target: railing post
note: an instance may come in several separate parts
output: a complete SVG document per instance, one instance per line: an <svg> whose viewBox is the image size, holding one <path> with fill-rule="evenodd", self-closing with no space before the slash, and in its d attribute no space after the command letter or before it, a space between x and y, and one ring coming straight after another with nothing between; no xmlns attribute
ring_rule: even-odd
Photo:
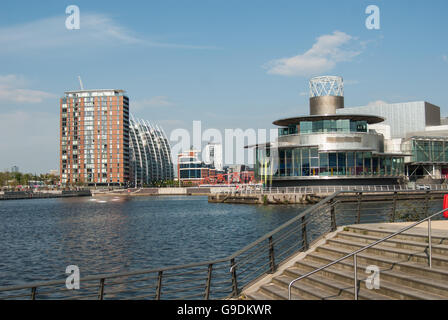
<svg viewBox="0 0 448 320"><path fill-rule="evenodd" d="M336 223L335 208L334 201L332 200L330 200L330 206L331 224L331 232L337 231L336 230Z"/></svg>
<svg viewBox="0 0 448 320"><path fill-rule="evenodd" d="M212 272L213 264L209 264L208 269L207 279L206 283L205 296L205 300L209 300L209 298L211 286Z"/></svg>
<svg viewBox="0 0 448 320"><path fill-rule="evenodd" d="M307 236L306 221L305 216L303 216L302 219L302 245L304 250L302 251L306 251L308 248L308 241Z"/></svg>
<svg viewBox="0 0 448 320"><path fill-rule="evenodd" d="M356 224L360 224L361 210L362 193L363 192L359 192L358 194L357 205L357 213Z"/></svg>
<svg viewBox="0 0 448 320"><path fill-rule="evenodd" d="M428 215L429 203L428 204L429 200L429 195L430 191L426 191L425 198L425 218Z"/></svg>
<svg viewBox="0 0 448 320"><path fill-rule="evenodd" d="M432 268L432 243L431 226L431 219L429 219L428 222L428 234L429 252L429 267Z"/></svg>
<svg viewBox="0 0 448 320"><path fill-rule="evenodd" d="M357 271L357 256L355 253L354 258L354 299L357 300L358 300L358 288Z"/></svg>
<svg viewBox="0 0 448 320"><path fill-rule="evenodd" d="M270 268L270 273L274 273L276 269L275 260L274 251L274 247L273 240L272 236L270 237L269 238L269 250Z"/></svg>
<svg viewBox="0 0 448 320"><path fill-rule="evenodd" d="M105 279L103 278L100 279L100 283L98 297L99 300L103 300L104 298L104 283Z"/></svg>
<svg viewBox="0 0 448 320"><path fill-rule="evenodd" d="M398 194L395 190L393 197L393 206L391 216L391 222L395 222L396 209L397 199Z"/></svg>
<svg viewBox="0 0 448 320"><path fill-rule="evenodd" d="M31 300L36 300L36 295L37 287L32 287L31 290Z"/></svg>
<svg viewBox="0 0 448 320"><path fill-rule="evenodd" d="M162 285L162 281L163 271L159 271L158 276L158 280L156 289L156 293L155 300L160 300L161 294Z"/></svg>
<svg viewBox="0 0 448 320"><path fill-rule="evenodd" d="M236 269L235 260L234 258L230 260L231 264L231 270L232 280L233 296L236 297L238 296L238 287L237 282Z"/></svg>

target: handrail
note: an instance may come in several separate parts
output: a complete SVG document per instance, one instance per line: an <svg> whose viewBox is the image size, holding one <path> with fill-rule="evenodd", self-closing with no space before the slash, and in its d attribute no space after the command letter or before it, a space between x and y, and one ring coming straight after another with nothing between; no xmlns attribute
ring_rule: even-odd
<svg viewBox="0 0 448 320"><path fill-rule="evenodd" d="M278 227L272 231L266 234L257 240L246 246L230 256L228 259L231 259L236 257L242 253L246 251L260 243L266 240L273 235L286 227L299 220L303 217L310 212L314 210L318 207L330 201L335 198L342 193L348 193L345 191L338 191L320 201L316 204L307 209L295 217L286 222Z"/></svg>
<svg viewBox="0 0 448 320"><path fill-rule="evenodd" d="M105 280L117 278L154 274L154 277L158 278L156 290L156 299L160 299L162 285L166 287L162 278L173 277L170 273L175 272L175 277L187 274L184 270L196 268L198 273L207 272L207 284L213 275L214 279L226 279L222 283L232 280L232 296L237 296L240 291L239 287L248 285L249 275L257 277L261 276L260 271L264 265L255 270L248 266L259 258L263 250L269 250L269 272L274 272L278 263L275 259L274 250L276 254L285 254L282 259L288 257L291 250L306 250L312 237L307 237L306 225L313 222L326 212L331 215L331 230L336 230L335 206L340 202L337 198L342 194L350 194L357 193L359 198L363 192L362 190L340 190L326 197L318 203L307 208L296 216L241 249L226 257L209 261L151 269L143 269L126 272L93 275L81 278L82 281L99 281L99 292L98 296L101 300L106 293L104 289L106 285L114 285ZM22 285L6 286L0 287L0 292L9 291L31 289L31 298L36 299L36 289L43 287L51 287L65 284L65 280L53 280L44 282L40 281ZM278 245L275 239L285 241L294 229L302 236L298 247L294 241L286 248ZM204 287L206 300L210 297L210 285ZM237 277L245 272L246 276L241 278L237 282ZM231 278L227 278L229 265ZM368 191L373 194L382 191ZM248 269L258 273L249 273ZM218 286L216 291L223 290ZM285 239L280 236L286 234ZM109 294L115 294L112 290ZM359 222L359 211L358 213L358 224ZM237 275L237 268L240 272ZM358 212L360 207L358 202Z"/></svg>
<svg viewBox="0 0 448 320"><path fill-rule="evenodd" d="M229 261L233 259L266 240L270 237L284 228L299 220L308 213L317 207L335 198L341 193L345 193L347 191L339 191L322 200L318 203L307 209L295 217L286 222L272 231L256 240L250 244L227 257L205 262L201 262L183 265L171 266L163 268L138 270L129 272L95 275L82 278L83 281L87 281L100 280L106 278L113 278L137 275L148 273L154 273L162 271L166 271L204 266L212 264L216 264ZM20 285L0 287L0 291L10 291L30 288L33 287L38 287L55 285L60 284L65 284L65 280L53 280L55 281L36 282L25 285Z"/></svg>
<svg viewBox="0 0 448 320"><path fill-rule="evenodd" d="M319 193L324 192L328 193L332 192L353 190L354 191L382 191L386 192L391 191L439 191L448 190L448 185L438 184L417 184L411 187L399 185L372 185L374 186L366 185L342 186L317 186L295 187L271 187L257 188L250 185L239 190L235 189L229 190L220 190L215 194L234 194L232 193L246 194L283 193L292 193L309 194L318 191Z"/></svg>
<svg viewBox="0 0 448 320"><path fill-rule="evenodd" d="M356 255L361 252L372 247L389 239L408 230L413 228L418 225L428 220L428 232L429 254L429 267L432 268L432 250L431 227L431 219L436 216L441 214L448 210L448 208L446 208L425 218L410 225L394 233L376 241L338 259L324 266L318 268L312 271L293 280L289 283L288 290L288 300L291 300L291 288L294 283L302 279L310 276L314 274L346 259L352 256L354 257L354 276L355 281L354 294L355 300L358 300L357 283L357 264Z"/></svg>

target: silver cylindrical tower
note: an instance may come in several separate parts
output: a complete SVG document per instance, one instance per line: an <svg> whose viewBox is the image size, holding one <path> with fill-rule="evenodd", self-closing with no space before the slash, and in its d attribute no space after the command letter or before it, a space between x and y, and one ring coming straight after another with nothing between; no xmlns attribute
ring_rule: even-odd
<svg viewBox="0 0 448 320"><path fill-rule="evenodd" d="M336 109L344 108L344 99L343 78L338 76L321 76L312 78L309 82L310 90L310 115L327 115L336 114Z"/></svg>

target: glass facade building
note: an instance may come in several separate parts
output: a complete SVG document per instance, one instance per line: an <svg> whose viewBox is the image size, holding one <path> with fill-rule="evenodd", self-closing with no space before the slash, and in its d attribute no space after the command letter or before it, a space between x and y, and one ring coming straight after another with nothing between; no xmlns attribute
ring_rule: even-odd
<svg viewBox="0 0 448 320"><path fill-rule="evenodd" d="M130 169L131 181L135 186L141 186L148 185L154 182L174 179L174 170L169 142L164 132L160 127L151 125L147 120L137 119L131 116L130 129L131 171Z"/></svg>
<svg viewBox="0 0 448 320"><path fill-rule="evenodd" d="M377 177L400 176L404 174L404 165L403 156L380 155L369 152L358 151L354 152L321 152L317 148L302 148L280 149L278 158L279 160L277 167L270 173L275 177L301 177L305 178L310 177ZM263 171L263 164L267 161L266 153L268 149L259 149L256 155L257 171L259 175L271 174Z"/></svg>
<svg viewBox="0 0 448 320"><path fill-rule="evenodd" d="M277 120L272 123L280 127L278 138L274 142L255 146L255 173L257 178L266 184L274 186L333 185L398 184L405 175L404 153L389 153L384 151L384 136L374 130L369 130L369 125L381 123L385 120L382 116L360 113L338 113L343 110L342 78L325 76L315 78L310 80L310 115Z"/></svg>

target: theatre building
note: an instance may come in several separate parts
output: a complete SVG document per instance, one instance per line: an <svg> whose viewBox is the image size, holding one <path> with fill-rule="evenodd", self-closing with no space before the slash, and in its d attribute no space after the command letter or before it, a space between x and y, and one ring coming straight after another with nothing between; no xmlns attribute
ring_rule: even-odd
<svg viewBox="0 0 448 320"><path fill-rule="evenodd" d="M310 115L277 120L272 123L279 126L279 135L276 141L270 143L250 146L255 148L256 163L255 168L257 178L267 185L277 186L332 185L382 185L399 184L405 177L404 157L407 155L402 152L385 152L384 135L371 127L384 121L384 117L367 114L339 114L335 111L344 108L343 82L341 77L326 76L310 79Z"/></svg>

